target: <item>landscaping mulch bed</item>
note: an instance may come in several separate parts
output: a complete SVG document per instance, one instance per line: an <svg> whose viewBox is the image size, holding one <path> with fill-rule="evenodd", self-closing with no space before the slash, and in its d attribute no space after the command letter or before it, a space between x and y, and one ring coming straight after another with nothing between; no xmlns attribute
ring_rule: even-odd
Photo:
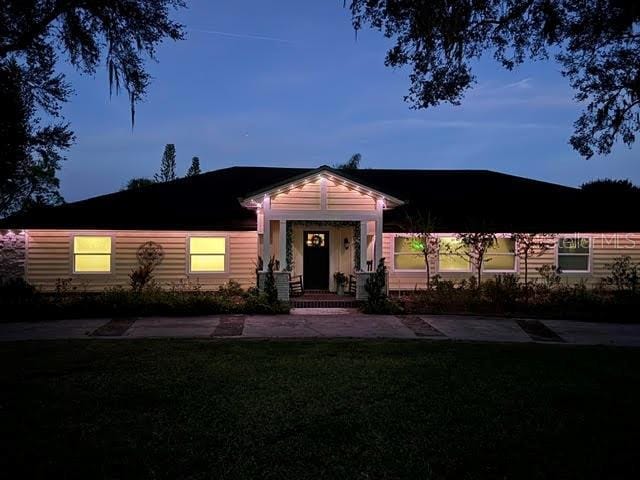
<svg viewBox="0 0 640 480"><path fill-rule="evenodd" d="M215 328L211 336L216 337L241 336L243 332L245 320L245 315L230 315L228 316L224 316L220 318L220 322Z"/></svg>
<svg viewBox="0 0 640 480"><path fill-rule="evenodd" d="M406 327L410 329L419 337L444 337L445 335L430 324L418 316L412 315L402 315L397 317Z"/></svg>
<svg viewBox="0 0 640 480"><path fill-rule="evenodd" d="M105 324L95 330L91 334L91 336L104 336L108 337L115 336L121 336L133 325L137 318L114 318Z"/></svg>
<svg viewBox="0 0 640 480"><path fill-rule="evenodd" d="M540 321L531 319L517 319L516 322L534 341L561 342L566 342L560 336Z"/></svg>

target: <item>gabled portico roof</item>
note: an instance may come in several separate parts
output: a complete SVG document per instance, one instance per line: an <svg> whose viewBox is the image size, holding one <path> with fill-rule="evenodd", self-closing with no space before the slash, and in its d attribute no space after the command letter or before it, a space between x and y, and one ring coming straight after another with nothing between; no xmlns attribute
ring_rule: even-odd
<svg viewBox="0 0 640 480"><path fill-rule="evenodd" d="M322 165L316 169L312 170L296 175L274 184L266 186L258 190L251 192L241 200L242 205L249 208L254 208L262 203L265 196L276 195L301 186L308 182L318 178L325 178L346 186L361 193L384 201L384 208L388 209L403 205L404 201L390 194L382 192L373 186L354 179L346 171L333 168L326 165Z"/></svg>

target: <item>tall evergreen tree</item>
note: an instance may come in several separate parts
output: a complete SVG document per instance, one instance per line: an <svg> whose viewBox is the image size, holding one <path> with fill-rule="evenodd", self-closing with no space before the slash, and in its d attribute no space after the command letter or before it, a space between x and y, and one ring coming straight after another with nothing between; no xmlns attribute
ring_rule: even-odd
<svg viewBox="0 0 640 480"><path fill-rule="evenodd" d="M175 173L176 167L176 152L174 144L166 144L162 158L160 172L154 175L155 182L166 182L174 180L177 178Z"/></svg>
<svg viewBox="0 0 640 480"><path fill-rule="evenodd" d="M187 177L189 177L201 174L200 162L199 157L195 156L192 158L192 162L186 174Z"/></svg>

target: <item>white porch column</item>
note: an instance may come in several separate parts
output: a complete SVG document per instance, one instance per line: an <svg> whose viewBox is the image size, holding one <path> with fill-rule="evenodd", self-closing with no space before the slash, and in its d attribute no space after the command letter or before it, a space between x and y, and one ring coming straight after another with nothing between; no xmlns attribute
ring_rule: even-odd
<svg viewBox="0 0 640 480"><path fill-rule="evenodd" d="M360 271L367 271L367 221L361 221L360 224Z"/></svg>
<svg viewBox="0 0 640 480"><path fill-rule="evenodd" d="M286 254L287 246L287 237L286 233L287 229L287 220L279 220L279 252L280 270L282 271L286 270L287 266L286 259L287 261L287 252Z"/></svg>
<svg viewBox="0 0 640 480"><path fill-rule="evenodd" d="M267 271L267 266L270 260L271 256L270 244L271 234L271 222L268 216L266 214L264 218L263 237L263 248L262 252L263 264L263 271Z"/></svg>
<svg viewBox="0 0 640 480"><path fill-rule="evenodd" d="M374 249L375 247L374 256L374 262L373 269L377 268L377 266L382 256L383 236L382 221L379 219L375 221L375 238Z"/></svg>

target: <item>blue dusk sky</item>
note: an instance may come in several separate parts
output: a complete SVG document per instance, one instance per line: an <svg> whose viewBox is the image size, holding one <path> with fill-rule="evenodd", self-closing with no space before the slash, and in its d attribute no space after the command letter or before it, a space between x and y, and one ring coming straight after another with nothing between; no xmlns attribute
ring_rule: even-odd
<svg viewBox="0 0 640 480"><path fill-rule="evenodd" d="M220 2L194 0L175 17L186 26L186 41L165 43L157 50L157 62L148 64L154 79L144 103L138 104L135 129L131 129L126 95L110 98L105 67L94 76L83 76L62 65L76 92L63 111L77 135L60 174L62 192L68 202L118 190L132 177L151 176L158 170L165 143L176 144L179 175L185 174L192 156L199 156L204 171L237 165L314 167L342 162L355 152L363 154L363 168L488 169L574 186L598 177L627 178L640 184L640 151L619 145L609 157L584 160L567 144L580 108L555 62L528 63L509 73L488 58L477 63L477 83L459 107L444 105L427 110L412 111L402 99L408 88L408 70L393 70L384 66L384 55L391 42L374 30L363 30L355 37L348 10L342 7L342 0L313 1L239 0Z"/></svg>

